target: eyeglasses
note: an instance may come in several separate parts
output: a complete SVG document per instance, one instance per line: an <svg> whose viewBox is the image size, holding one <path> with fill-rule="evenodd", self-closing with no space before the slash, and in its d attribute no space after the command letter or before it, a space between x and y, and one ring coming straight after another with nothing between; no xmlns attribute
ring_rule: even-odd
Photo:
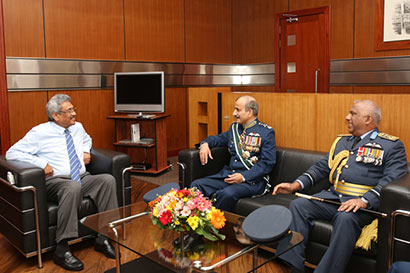
<svg viewBox="0 0 410 273"><path fill-rule="evenodd" d="M72 114L72 113L77 111L77 108L75 107L68 109L65 111L59 111L59 113L68 114Z"/></svg>

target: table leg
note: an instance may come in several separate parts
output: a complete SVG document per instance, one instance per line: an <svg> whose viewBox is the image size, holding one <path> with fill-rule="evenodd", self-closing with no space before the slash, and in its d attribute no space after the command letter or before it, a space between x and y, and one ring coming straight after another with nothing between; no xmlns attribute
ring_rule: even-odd
<svg viewBox="0 0 410 273"><path fill-rule="evenodd" d="M121 271L120 250L120 245L117 243L119 238L119 235L115 227L112 228L112 229L115 235L116 239L115 246L116 264L116 273L120 273Z"/></svg>

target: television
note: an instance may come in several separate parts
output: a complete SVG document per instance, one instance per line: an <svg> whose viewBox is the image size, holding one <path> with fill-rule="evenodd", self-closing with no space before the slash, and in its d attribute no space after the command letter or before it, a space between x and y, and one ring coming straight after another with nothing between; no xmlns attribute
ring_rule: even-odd
<svg viewBox="0 0 410 273"><path fill-rule="evenodd" d="M155 72L124 72L114 73L114 100L115 112L121 112L132 113L139 112L141 116L143 112L150 112L161 113L165 111L165 99L164 76L164 71L157 71Z"/></svg>

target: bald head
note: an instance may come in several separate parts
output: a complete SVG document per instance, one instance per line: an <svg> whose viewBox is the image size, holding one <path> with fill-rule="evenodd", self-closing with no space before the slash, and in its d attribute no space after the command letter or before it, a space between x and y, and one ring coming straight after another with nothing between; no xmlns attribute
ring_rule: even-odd
<svg viewBox="0 0 410 273"><path fill-rule="evenodd" d="M257 117L258 113L258 104L255 98L251 96L247 95L245 95L237 98L236 101L237 102L240 100L244 103L246 112L247 111L252 110L254 116Z"/></svg>
<svg viewBox="0 0 410 273"><path fill-rule="evenodd" d="M255 119L258 113L258 105L255 99L251 96L246 95L240 97L236 99L234 109L233 115L236 119L237 123L244 125L248 124L249 123Z"/></svg>
<svg viewBox="0 0 410 273"><path fill-rule="evenodd" d="M375 102L368 100L356 100L353 105L346 117L348 124L348 129L351 134L355 136L360 136L376 128L381 120L381 111L379 107Z"/></svg>
<svg viewBox="0 0 410 273"><path fill-rule="evenodd" d="M355 99L354 104L359 104L363 106L368 115L372 116L373 120L374 118L375 126L378 126L381 120L381 110L379 106L373 101L369 100L356 100Z"/></svg>

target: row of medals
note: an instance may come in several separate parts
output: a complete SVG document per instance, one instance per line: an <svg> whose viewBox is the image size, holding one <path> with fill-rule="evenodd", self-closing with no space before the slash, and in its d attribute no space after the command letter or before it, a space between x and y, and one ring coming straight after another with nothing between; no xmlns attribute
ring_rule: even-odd
<svg viewBox="0 0 410 273"><path fill-rule="evenodd" d="M241 147L242 151L242 156L244 159L248 159L250 157L250 153L253 152L257 153L261 149L257 146L250 145L246 145L244 141L245 139L245 131L243 131L243 132L240 136L240 141L239 146ZM252 163L256 163L258 160L259 159L255 156L250 159Z"/></svg>
<svg viewBox="0 0 410 273"><path fill-rule="evenodd" d="M356 158L356 161L359 162L367 163L371 163L376 166L381 166L382 164L382 160L384 152L382 149L381 145L380 145L376 143L369 143L364 146L359 148L358 151Z"/></svg>

